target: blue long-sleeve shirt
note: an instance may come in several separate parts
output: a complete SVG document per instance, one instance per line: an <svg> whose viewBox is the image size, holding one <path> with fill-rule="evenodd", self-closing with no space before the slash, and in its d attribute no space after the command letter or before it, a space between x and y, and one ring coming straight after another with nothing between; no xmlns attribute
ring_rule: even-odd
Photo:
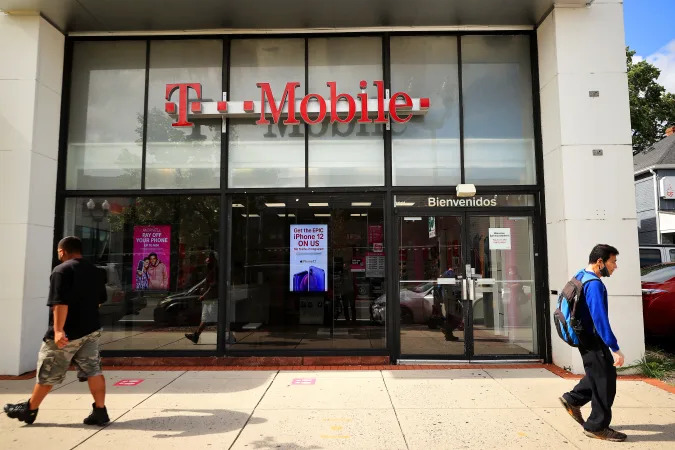
<svg viewBox="0 0 675 450"><path fill-rule="evenodd" d="M597 334L602 340L613 352L617 352L619 348L616 338L610 326L608 314L608 295L606 287L601 280L588 282L584 287L584 292L585 304L582 302L579 307L578 316L582 321L584 329L590 332L595 328ZM579 279L585 274L598 278L595 274L584 269L578 272L576 276Z"/></svg>

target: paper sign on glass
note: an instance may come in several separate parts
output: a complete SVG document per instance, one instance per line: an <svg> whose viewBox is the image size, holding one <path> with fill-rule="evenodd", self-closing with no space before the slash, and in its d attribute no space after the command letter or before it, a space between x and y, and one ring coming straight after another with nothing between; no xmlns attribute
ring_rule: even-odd
<svg viewBox="0 0 675 450"><path fill-rule="evenodd" d="M511 232L510 228L489 228L489 246L490 250L511 250Z"/></svg>

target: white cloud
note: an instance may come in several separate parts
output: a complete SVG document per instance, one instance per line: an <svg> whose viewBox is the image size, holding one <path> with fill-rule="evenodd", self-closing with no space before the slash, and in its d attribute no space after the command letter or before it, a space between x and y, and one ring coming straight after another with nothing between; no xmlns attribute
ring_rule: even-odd
<svg viewBox="0 0 675 450"><path fill-rule="evenodd" d="M655 53L645 58L636 55L633 59L634 62L644 59L661 70L661 74L658 80L659 83L665 87L667 91L675 94L675 39Z"/></svg>

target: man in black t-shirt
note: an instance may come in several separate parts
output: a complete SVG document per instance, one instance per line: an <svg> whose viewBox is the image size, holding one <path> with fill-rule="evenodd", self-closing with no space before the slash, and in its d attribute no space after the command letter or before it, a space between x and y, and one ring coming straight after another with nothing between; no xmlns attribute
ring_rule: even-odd
<svg viewBox="0 0 675 450"><path fill-rule="evenodd" d="M66 237L59 242L57 249L59 260L63 263L55 267L50 278L50 290L47 304L50 308L49 325L39 352L37 368L37 381L30 399L22 403L5 405L4 410L10 418L15 418L28 424L32 424L36 418L40 404L55 384L60 384L64 379L71 362L78 368L79 375L86 377L94 400L93 411L83 422L89 425L104 425L109 419L105 405L105 380L101 370L101 363L99 354L100 324L98 308L107 298L105 286L106 280L106 273L82 258L82 243L78 237Z"/></svg>

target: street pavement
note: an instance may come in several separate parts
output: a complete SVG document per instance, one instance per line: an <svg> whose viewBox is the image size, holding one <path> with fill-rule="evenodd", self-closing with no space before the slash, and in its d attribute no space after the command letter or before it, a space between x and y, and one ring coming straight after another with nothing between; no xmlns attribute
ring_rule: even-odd
<svg viewBox="0 0 675 450"><path fill-rule="evenodd" d="M92 400L85 383L78 382L73 372L45 399L34 425L26 425L0 414L0 449L7 449L284 449L372 449L539 448L675 448L675 395L643 381L619 380L612 427L629 435L626 443L608 443L587 438L558 402L559 395L573 387L576 380L563 378L543 368L508 369L496 367L483 369L290 371L286 370L214 371L105 371L108 387L107 406L112 423L104 427L82 425L82 419L90 413ZM0 404L26 400L35 381L30 380L0 381ZM590 409L586 407L581 409L586 417Z"/></svg>

